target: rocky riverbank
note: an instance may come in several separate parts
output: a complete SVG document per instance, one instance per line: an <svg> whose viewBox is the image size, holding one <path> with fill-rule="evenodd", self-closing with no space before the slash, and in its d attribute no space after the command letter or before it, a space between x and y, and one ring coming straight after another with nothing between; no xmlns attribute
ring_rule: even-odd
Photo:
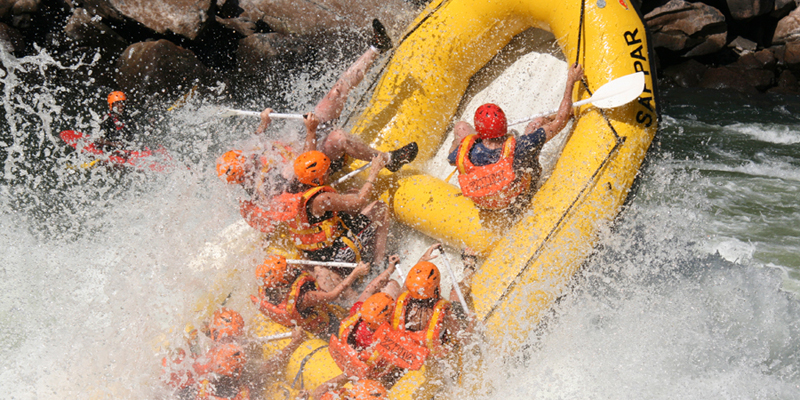
<svg viewBox="0 0 800 400"><path fill-rule="evenodd" d="M62 78L84 86L119 89L134 94L160 97L170 102L194 86L218 88L235 97L243 98L274 86L275 82L301 64L314 60L343 60L362 51L370 30L371 18L380 18L396 38L424 4L424 0L343 1L334 0L0 0L0 45L18 57L36 53L43 49L63 64L70 65L81 59L90 64L71 71ZM796 0L705 0L699 3L680 0L644 0L639 6L651 31L660 71L659 85L735 90L747 93L769 92L800 93L800 9ZM601 6L606 6L606 0L585 0ZM638 0L616 0L623 4Z"/></svg>
<svg viewBox="0 0 800 400"><path fill-rule="evenodd" d="M689 2L684 0L654 1L645 0L642 9L659 61L661 74L659 82L662 86L694 87L716 89L730 89L746 93L768 92L798 94L800 90L797 78L800 74L800 9L796 0L705 0L701 2Z"/></svg>
<svg viewBox="0 0 800 400"><path fill-rule="evenodd" d="M64 65L75 65L79 59L92 64L65 73L63 85L90 86L124 91L136 95L163 97L163 101L173 100L196 85L201 88L216 87L233 96L243 98L260 90L274 90L275 82L299 64L320 59L349 61L365 50L373 17L382 20L391 33L398 34L415 15L419 4L403 0L360 1L322 0L0 0L0 45L17 57L37 53L41 48Z"/></svg>

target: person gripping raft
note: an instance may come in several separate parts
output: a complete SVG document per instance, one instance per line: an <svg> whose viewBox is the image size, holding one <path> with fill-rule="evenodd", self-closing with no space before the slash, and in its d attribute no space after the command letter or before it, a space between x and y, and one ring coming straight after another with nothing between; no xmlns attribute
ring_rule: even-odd
<svg viewBox="0 0 800 400"><path fill-rule="evenodd" d="M351 309L349 316L342 321L337 334L330 337L329 344L329 352L334 360L343 372L344 377L379 379L392 371L391 365L381 358L374 348L374 333L382 325L391 321L395 301L400 291L400 287L397 281L390 279L396 268L399 258L396 254L389 258L389 264L386 270L382 273L367 286ZM343 377L336 377L336 382Z"/></svg>
<svg viewBox="0 0 800 400"><path fill-rule="evenodd" d="M520 137L516 138L508 133L506 115L498 105L490 103L482 105L476 110L474 117L475 127L463 121L457 122L454 127L454 141L449 151L448 162L456 166L459 173L458 179L463 195L471 199L479 208L489 210L505 210L512 206L516 208L525 206L529 202L541 174L541 168L538 158L542 147L563 129L572 117L572 95L574 84L583 77L583 68L576 63L569 68L565 92L556 115L548 118L538 118L528 124Z"/></svg>
<svg viewBox="0 0 800 400"><path fill-rule="evenodd" d="M414 160L419 147L413 142L386 154L373 149L359 139L336 126L347 100L349 92L362 81L367 71L379 55L392 47L392 42L379 20L375 19L373 23L373 36L368 50L346 70L329 91L317 104L313 113L306 114L305 122L306 132L303 152L319 150L332 160L331 171L336 173L346 164L346 157L367 161L381 153L387 160L386 168L395 173L404 165ZM241 202L240 211L249 224L262 232L269 233L275 228L272 220L280 218L279 212L272 209L271 199L284 191L293 177L290 162L296 158L296 151L285 143L274 141L263 148L255 151L229 150L217 160L217 173L226 183L241 184L251 198ZM255 135L263 134L271 123L270 113L273 109L267 108L260 114L261 120Z"/></svg>
<svg viewBox="0 0 800 400"><path fill-rule="evenodd" d="M429 247L417 263L409 270L405 282L405 291L399 295L395 303L391 321L380 326L374 334L375 350L382 361L390 364L389 371L380 375L380 381L390 388L402 375L404 370L419 370L432 354L437 359L447 356L459 341L457 333L463 330L470 331L474 322L458 302L455 290L450 291L450 302L442 297L440 285L441 275L437 266L430 261L437 257L432 255L434 250L441 250L441 244L437 243ZM460 284L463 290L468 288L468 282L471 277L470 271ZM464 295L468 296L469 292L464 290Z"/></svg>
<svg viewBox="0 0 800 400"><path fill-rule="evenodd" d="M288 191L280 196L280 200L291 216L286 221L292 241L298 250L302 251L305 258L316 261L356 262L361 261L382 261L384 256L389 225L389 212L385 202L370 200L374 185L380 171L387 161L380 153L373 158L368 177L357 193L340 193L326 183L329 178L331 161L325 154L318 151L310 151L299 156L293 165L297 178Z"/></svg>
<svg viewBox="0 0 800 400"><path fill-rule="evenodd" d="M345 313L341 307L332 304L341 294L359 278L369 273L369 264L361 263L343 280L330 291L321 290L314 277L300 268L290 267L284 257L279 255L271 255L255 270L259 286L258 296L251 295L251 300L264 315L277 323L287 327L299 326L309 332L322 338L326 338L337 331L341 319Z"/></svg>
<svg viewBox="0 0 800 400"><path fill-rule="evenodd" d="M197 329L190 331L189 344L191 357L187 358L184 349L179 349L176 355L170 358L166 357L162 360L167 383L175 389L174 397L184 400L215 400L229 399L246 400L250 398L250 388L247 379L249 375L260 376L273 375L283 371L290 357L305 340L305 332L300 328L294 329L290 343L283 350L265 362L263 366L252 372L246 371L248 357L242 345L244 328L244 320L238 312L224 307L215 311L205 332L212 339L212 347L202 355L198 350Z"/></svg>

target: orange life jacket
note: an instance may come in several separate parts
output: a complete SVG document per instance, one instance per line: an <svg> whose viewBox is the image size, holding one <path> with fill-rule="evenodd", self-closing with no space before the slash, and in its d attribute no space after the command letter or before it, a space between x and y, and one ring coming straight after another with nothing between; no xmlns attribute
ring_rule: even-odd
<svg viewBox="0 0 800 400"><path fill-rule="evenodd" d="M268 234L273 232L277 225L277 222L285 222L294 218L301 199L300 195L285 192L272 198L268 207L261 207L249 200L240 200L240 213L249 225L255 229Z"/></svg>
<svg viewBox="0 0 800 400"><path fill-rule="evenodd" d="M329 186L318 186L301 193L294 194L292 198L286 201L290 206L294 208L294 218L288 220L287 222L294 244L298 249L306 251L316 251L331 246L337 238L343 235L346 228L336 212L332 212L332 217L313 224L309 222L307 207L308 201L315 195L322 192L331 192L336 193L335 189Z"/></svg>
<svg viewBox="0 0 800 400"><path fill-rule="evenodd" d="M469 154L478 135L470 135L463 140L459 148L456 158L456 163L459 173L458 179L463 195L471 199L480 208L492 210L499 210L508 207L517 196L530 188L531 182L531 175L527 173L516 173L513 167L514 151L517 143L513 136L509 136L504 143L499 161L493 164L482 166L476 166L469 160Z"/></svg>
<svg viewBox="0 0 800 400"><path fill-rule="evenodd" d="M375 351L372 347L359 351L352 347L348 343L348 339L358 325L359 321L362 321L360 312L356 312L354 315L342 321L339 328L338 337L335 335L331 335L329 343L329 351L332 357L342 371L349 376L355 376L361 379L377 379L386 375L391 371L390 364L383 361L379 352Z"/></svg>
<svg viewBox="0 0 800 400"><path fill-rule="evenodd" d="M409 294L408 290L398 297L396 304L391 326L394 335L398 335L428 351L436 357L444 355L448 352L443 345L441 338L443 324L445 314L450 311L450 302L442 298L434 304L432 315L425 330L415 331L409 331L406 327L407 301ZM393 340L399 343L404 342L395 338ZM378 333L376 331L376 336L381 337ZM414 349L412 348L405 348L408 350Z"/></svg>
<svg viewBox="0 0 800 400"><path fill-rule="evenodd" d="M319 305L305 311L308 316L304 317L297 308L297 302L300 296L300 290L306 283L313 282L315 290L319 288L315 280L308 272L303 272L292 284L290 291L281 303L276 306L269 302L263 292L260 288L261 300L259 306L259 310L265 315L277 323L289 327L297 325L314 334L318 334L326 331L331 323L331 316L337 314L332 305Z"/></svg>
<svg viewBox="0 0 800 400"><path fill-rule="evenodd" d="M346 390L344 388L340 388L340 389L331 390L327 392L321 396L320 400L341 400L345 399L345 394Z"/></svg>

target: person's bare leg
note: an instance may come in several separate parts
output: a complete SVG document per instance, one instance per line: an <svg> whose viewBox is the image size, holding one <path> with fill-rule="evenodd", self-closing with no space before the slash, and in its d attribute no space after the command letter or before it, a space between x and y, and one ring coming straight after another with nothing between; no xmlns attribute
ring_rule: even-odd
<svg viewBox="0 0 800 400"><path fill-rule="evenodd" d="M385 203L379 201L375 201L363 209L360 213L369 217L372 222L377 224L373 255L373 264L376 265L384 260L389 229L389 210Z"/></svg>
<svg viewBox="0 0 800 400"><path fill-rule="evenodd" d="M334 289L343 279L338 274L334 273L325 267L319 266L315 266L312 274L317 282L320 288L325 291L328 292Z"/></svg>
<svg viewBox="0 0 800 400"><path fill-rule="evenodd" d="M374 156L380 152L370 147L365 143L356 137L340 129L336 129L330 133L321 146L321 151L327 155L331 160L335 160L346 154L351 157L361 160L367 161L371 161ZM387 153L382 153L388 155Z"/></svg>
<svg viewBox="0 0 800 400"><path fill-rule="evenodd" d="M344 108L349 92L363 80L367 70L371 67L374 61L379 55L377 51L369 49L345 71L322 100L316 106L314 112L322 123L339 118Z"/></svg>
<svg viewBox="0 0 800 400"><path fill-rule="evenodd" d="M344 279L339 275L325 267L320 266L316 266L312 274L316 280L320 288L325 291L329 292L336 288ZM351 300L358 296L358 293L351 287L347 287L338 298L342 300L336 302L346 304L353 302Z"/></svg>

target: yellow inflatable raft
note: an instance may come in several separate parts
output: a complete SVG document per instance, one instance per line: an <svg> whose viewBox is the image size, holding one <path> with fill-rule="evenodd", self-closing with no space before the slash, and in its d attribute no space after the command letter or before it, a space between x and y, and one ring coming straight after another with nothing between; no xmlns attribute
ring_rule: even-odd
<svg viewBox="0 0 800 400"><path fill-rule="evenodd" d="M621 209L657 128L658 117L648 40L641 17L628 0L435 0L424 10L400 40L375 89L370 103L350 131L384 151L415 140L421 148L417 160L398 174L384 196L392 208L396 220L456 247L472 247L486 257L474 278L472 296L476 314L485 326L486 338L495 355L503 356L515 351L530 328L534 327L593 249L600 228L608 225ZM577 111L570 135L549 179L538 189L526 214L510 226L477 209L471 201L460 195L459 187L419 172L424 164L434 156L444 140L472 76L517 35L533 27L551 32L568 62L578 62L585 67L584 84L575 89L574 100L590 97L597 88L616 78L642 71L647 75L644 91L637 101L612 110L600 110L587 105ZM325 350L326 342L314 338L296 352L287 370L285 380L265 389L271 398L287 398L301 389L310 389L341 373ZM390 392L392 398L428 398L434 393L425 389L425 368L406 375ZM253 323L260 336L288 331L258 316ZM265 347L267 353L286 344L288 340Z"/></svg>

